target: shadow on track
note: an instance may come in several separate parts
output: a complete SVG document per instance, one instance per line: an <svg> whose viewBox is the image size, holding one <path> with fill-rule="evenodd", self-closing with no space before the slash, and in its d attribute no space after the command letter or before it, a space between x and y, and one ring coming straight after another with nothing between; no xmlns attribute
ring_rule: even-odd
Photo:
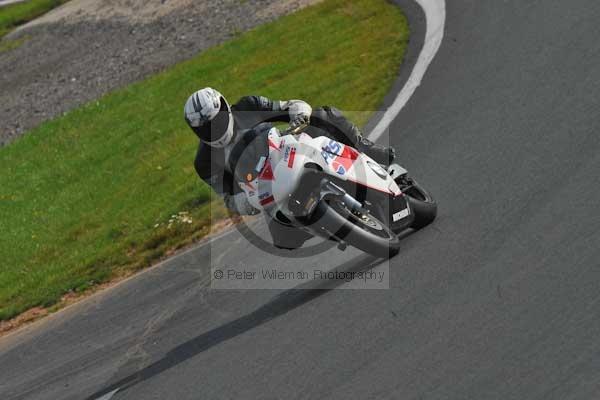
<svg viewBox="0 0 600 400"><path fill-rule="evenodd" d="M261 307L246 315L202 334L185 342L169 351L165 356L139 371L127 376L86 398L86 400L96 400L104 396L121 392L152 378L173 367L219 344L253 329L300 306L317 298L331 290L345 283L343 280L331 281L326 280L317 284L311 282L283 292ZM385 261L368 255L363 255L351 262L332 269L333 272L356 272L370 270Z"/></svg>

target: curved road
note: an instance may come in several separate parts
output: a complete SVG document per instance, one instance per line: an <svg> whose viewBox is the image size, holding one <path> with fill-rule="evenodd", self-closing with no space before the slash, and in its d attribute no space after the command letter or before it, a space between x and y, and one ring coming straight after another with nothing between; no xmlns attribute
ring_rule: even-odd
<svg viewBox="0 0 600 400"><path fill-rule="evenodd" d="M421 84L391 126L391 141L399 150L399 160L435 193L440 205L439 219L430 227L404 238L401 254L391 261L390 290L208 290L206 259L212 253L214 263L259 263L277 262L246 245L236 232L214 241L211 246L201 246L0 342L0 399L110 399L294 398L495 399L597 399L600 392L600 179L599 91L600 81L600 4L597 0L493 1L452 0L447 3L444 39ZM402 87L424 41L424 16L417 5L405 1L413 32L408 64L404 66L394 93ZM388 267L351 250L343 253L334 249L314 261L331 268L358 269L370 265L376 271ZM287 263L307 263L307 259L290 259Z"/></svg>

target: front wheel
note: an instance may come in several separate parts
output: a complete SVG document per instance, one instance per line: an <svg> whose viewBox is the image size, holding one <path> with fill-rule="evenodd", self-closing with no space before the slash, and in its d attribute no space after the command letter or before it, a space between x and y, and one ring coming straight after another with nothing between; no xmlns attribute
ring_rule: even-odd
<svg viewBox="0 0 600 400"><path fill-rule="evenodd" d="M407 199L411 209L414 215L414 219L410 227L418 230L432 223L435 219L437 215L437 204L430 194L412 178L406 178L400 187Z"/></svg>
<svg viewBox="0 0 600 400"><path fill-rule="evenodd" d="M351 210L344 204L340 198L333 198L319 202L311 218L313 229L322 231L323 235L331 236L363 251L381 258L388 258L398 254L400 241L387 225L365 210L359 212Z"/></svg>

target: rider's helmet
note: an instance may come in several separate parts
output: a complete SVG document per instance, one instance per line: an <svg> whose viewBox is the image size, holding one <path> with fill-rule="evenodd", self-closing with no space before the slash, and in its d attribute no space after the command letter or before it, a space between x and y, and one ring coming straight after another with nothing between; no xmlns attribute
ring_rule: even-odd
<svg viewBox="0 0 600 400"><path fill-rule="evenodd" d="M231 142L233 135L233 118L230 106L220 92L211 88L205 88L196 92L189 97L184 108L184 113L185 119L190 127L203 142L212 147L222 148Z"/></svg>

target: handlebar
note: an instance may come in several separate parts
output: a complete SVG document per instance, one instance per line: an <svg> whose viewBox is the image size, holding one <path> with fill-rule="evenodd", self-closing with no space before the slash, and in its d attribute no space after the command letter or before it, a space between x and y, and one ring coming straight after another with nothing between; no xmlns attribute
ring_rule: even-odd
<svg viewBox="0 0 600 400"><path fill-rule="evenodd" d="M289 127L283 132L282 136L289 135L294 135L298 134L303 130L309 125L308 123L304 123L295 127Z"/></svg>

